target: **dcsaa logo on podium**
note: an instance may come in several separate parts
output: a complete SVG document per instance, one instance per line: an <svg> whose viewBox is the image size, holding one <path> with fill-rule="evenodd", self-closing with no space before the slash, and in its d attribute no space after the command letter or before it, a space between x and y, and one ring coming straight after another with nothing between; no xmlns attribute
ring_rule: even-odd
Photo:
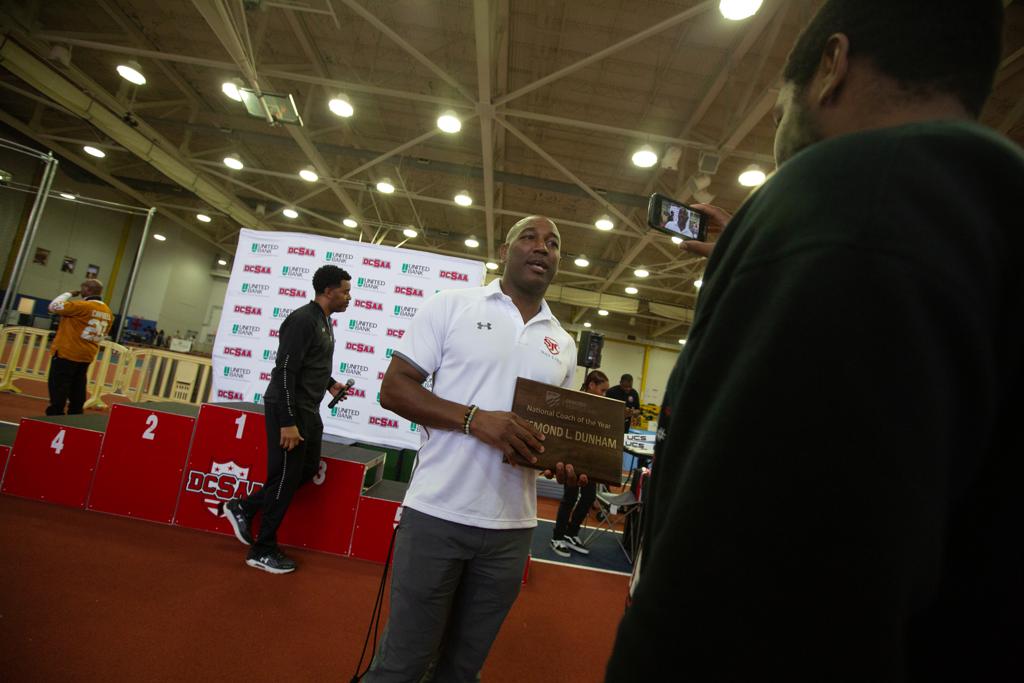
<svg viewBox="0 0 1024 683"><path fill-rule="evenodd" d="M250 496L262 487L261 483L248 481L250 468L243 468L233 461L223 462L213 461L209 473L198 470L190 470L187 477L186 491L204 495L203 501L207 506L207 510L215 517L223 516L220 504L233 498Z"/></svg>

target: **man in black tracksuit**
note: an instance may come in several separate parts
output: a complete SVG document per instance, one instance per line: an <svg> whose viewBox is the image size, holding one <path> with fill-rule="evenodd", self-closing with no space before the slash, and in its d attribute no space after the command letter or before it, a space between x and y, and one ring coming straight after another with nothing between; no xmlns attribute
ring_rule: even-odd
<svg viewBox="0 0 1024 683"><path fill-rule="evenodd" d="M246 499L234 499L225 504L225 515L242 543L252 546L247 559L247 565L275 574L289 573L296 569L295 562L283 554L276 543L276 534L296 490L315 476L319 467L323 426L318 409L326 391L335 395L345 387L330 376L334 345L333 329L330 317L332 313L345 311L350 300L351 278L347 271L328 265L317 270L313 278L314 300L291 313L282 324L279 331L279 347L270 383L265 394L265 418L268 440L267 479L262 489ZM261 510L263 514L257 538L253 541L249 528L254 517Z"/></svg>

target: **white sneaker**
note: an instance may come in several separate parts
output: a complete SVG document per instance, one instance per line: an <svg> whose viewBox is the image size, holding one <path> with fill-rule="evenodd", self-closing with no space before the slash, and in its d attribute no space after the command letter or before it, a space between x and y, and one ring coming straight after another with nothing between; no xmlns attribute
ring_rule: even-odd
<svg viewBox="0 0 1024 683"><path fill-rule="evenodd" d="M566 536L564 539L565 544L574 551L586 555L590 553L589 549L585 547L579 536Z"/></svg>
<svg viewBox="0 0 1024 683"><path fill-rule="evenodd" d="M570 557L571 554L568 545L565 540L553 540L551 542L551 547L554 553L562 557Z"/></svg>

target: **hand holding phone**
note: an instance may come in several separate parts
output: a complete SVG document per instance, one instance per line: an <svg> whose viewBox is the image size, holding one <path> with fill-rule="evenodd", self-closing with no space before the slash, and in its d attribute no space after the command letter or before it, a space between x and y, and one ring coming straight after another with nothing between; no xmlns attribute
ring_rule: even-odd
<svg viewBox="0 0 1024 683"><path fill-rule="evenodd" d="M694 204L693 207L708 216L708 234L719 233L724 231L733 216L719 207L708 204ZM709 258L715 247L716 242L694 241L684 241L682 245L683 249L693 254Z"/></svg>
<svg viewBox="0 0 1024 683"><path fill-rule="evenodd" d="M686 240L706 241L709 221L707 214L683 203L660 194L656 193L651 195L648 208L648 227L673 236Z"/></svg>

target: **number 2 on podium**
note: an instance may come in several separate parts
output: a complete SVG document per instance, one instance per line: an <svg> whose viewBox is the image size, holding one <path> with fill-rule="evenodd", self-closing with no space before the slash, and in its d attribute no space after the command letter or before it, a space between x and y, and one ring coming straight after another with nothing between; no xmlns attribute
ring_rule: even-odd
<svg viewBox="0 0 1024 683"><path fill-rule="evenodd" d="M237 426L235 437L237 439L242 439L247 415L243 413L234 421Z"/></svg>
<svg viewBox="0 0 1024 683"><path fill-rule="evenodd" d="M156 414L149 414L146 419L147 428L142 435L142 439L147 440L155 440L155 430L158 424L158 418Z"/></svg>

